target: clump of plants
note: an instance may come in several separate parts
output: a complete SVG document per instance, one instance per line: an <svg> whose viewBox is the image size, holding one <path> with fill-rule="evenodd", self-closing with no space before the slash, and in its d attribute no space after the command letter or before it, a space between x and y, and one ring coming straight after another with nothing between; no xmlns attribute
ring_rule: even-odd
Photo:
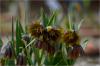
<svg viewBox="0 0 100 66"><path fill-rule="evenodd" d="M76 26L69 20L69 22L64 25L66 25L66 29L64 30L63 28L59 27L56 25L57 21L56 22L57 13L55 12L50 16L48 17L42 10L42 13L41 20L34 21L34 22L29 25L28 25L26 30L23 29L21 24L19 20L17 18L16 25L16 36L15 34L16 39L14 39L13 22L12 23L12 40L8 41L8 43L7 44L3 44L2 40L0 40L0 45L2 45L0 52L0 63L1 65L14 66L46 66L50 65L53 66L61 66L63 65L68 66L72 66L75 62L78 57L84 55L84 52L82 47L80 43L81 40L79 34L78 36L78 31L80 27L80 24Z"/></svg>

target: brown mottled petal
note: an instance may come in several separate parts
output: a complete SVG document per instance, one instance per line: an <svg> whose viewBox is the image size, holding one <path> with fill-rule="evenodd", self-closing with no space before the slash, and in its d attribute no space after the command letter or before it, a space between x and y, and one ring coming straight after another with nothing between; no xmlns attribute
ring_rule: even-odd
<svg viewBox="0 0 100 66"><path fill-rule="evenodd" d="M74 46L71 52L69 52L69 56L68 54L69 58L74 59L76 59L80 54L81 49L80 46Z"/></svg>
<svg viewBox="0 0 100 66"><path fill-rule="evenodd" d="M29 33L33 36L38 37L42 34L44 30L43 26L39 23L35 23L31 25L30 25L29 29Z"/></svg>
<svg viewBox="0 0 100 66"><path fill-rule="evenodd" d="M69 31L65 33L63 37L65 43L68 44L73 45L79 43L79 37L75 31L73 32L74 31Z"/></svg>

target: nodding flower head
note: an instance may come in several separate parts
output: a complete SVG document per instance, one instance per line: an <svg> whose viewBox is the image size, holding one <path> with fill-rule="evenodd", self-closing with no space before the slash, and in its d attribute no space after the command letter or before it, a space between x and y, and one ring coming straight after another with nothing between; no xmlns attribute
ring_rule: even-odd
<svg viewBox="0 0 100 66"><path fill-rule="evenodd" d="M74 45L72 50L68 53L68 57L71 59L75 59L80 56L83 56L84 54L83 48L79 45Z"/></svg>
<svg viewBox="0 0 100 66"><path fill-rule="evenodd" d="M11 58L13 55L13 50L10 44L6 49L5 54L5 55L7 58Z"/></svg>
<svg viewBox="0 0 100 66"><path fill-rule="evenodd" d="M57 29L50 26L49 25L45 31L46 34L44 35L48 37L45 39L48 39L50 41L54 41L55 42L59 39L61 38L61 33L60 29Z"/></svg>
<svg viewBox="0 0 100 66"><path fill-rule="evenodd" d="M75 31L69 31L65 33L63 37L65 43L69 45L69 44L72 45L77 44L78 46L80 39L79 41L79 37Z"/></svg>
<svg viewBox="0 0 100 66"><path fill-rule="evenodd" d="M55 47L50 45L51 44L47 42L42 40L36 40L35 45L36 48L42 49L48 53L53 54L55 51Z"/></svg>
<svg viewBox="0 0 100 66"><path fill-rule="evenodd" d="M44 44L46 43L41 40L37 39L35 42L35 47L40 49L44 49L46 44Z"/></svg>
<svg viewBox="0 0 100 66"><path fill-rule="evenodd" d="M22 40L23 40L27 43L29 43L31 38L30 38L28 34L24 34L23 36L22 34Z"/></svg>
<svg viewBox="0 0 100 66"><path fill-rule="evenodd" d="M24 53L19 53L19 55L17 57L17 65L20 66L26 66L27 62L26 57Z"/></svg>
<svg viewBox="0 0 100 66"><path fill-rule="evenodd" d="M29 32L31 35L32 36L36 37L40 37L42 34L44 30L43 25L42 26L39 22L35 22L29 26Z"/></svg>
<svg viewBox="0 0 100 66"><path fill-rule="evenodd" d="M3 45L1 49L0 54L4 56L2 57L8 58L12 58L14 53L14 49L13 51L10 40L8 43Z"/></svg>
<svg viewBox="0 0 100 66"><path fill-rule="evenodd" d="M48 30L50 40L56 41L61 38L61 33L59 29L52 29L54 28Z"/></svg>

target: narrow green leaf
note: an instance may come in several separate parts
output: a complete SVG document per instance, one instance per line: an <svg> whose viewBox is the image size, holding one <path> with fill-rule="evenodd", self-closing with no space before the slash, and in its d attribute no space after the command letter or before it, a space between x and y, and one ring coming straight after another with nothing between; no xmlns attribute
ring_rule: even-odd
<svg viewBox="0 0 100 66"><path fill-rule="evenodd" d="M59 62L61 61L62 57L61 53L59 53L61 52L57 53L55 57L52 58L54 59L53 64L55 65Z"/></svg>
<svg viewBox="0 0 100 66"><path fill-rule="evenodd" d="M67 52L66 47L63 43L62 48L62 58L65 63L66 64L67 64L67 60L66 62L67 58Z"/></svg>
<svg viewBox="0 0 100 66"><path fill-rule="evenodd" d="M15 66L15 60L13 59L6 59L5 62L5 66Z"/></svg>
<svg viewBox="0 0 100 66"><path fill-rule="evenodd" d="M55 65L53 66L61 66L61 62L64 61L62 59Z"/></svg>
<svg viewBox="0 0 100 66"><path fill-rule="evenodd" d="M19 23L19 28L22 34L23 33L24 33L23 27L22 26L20 21Z"/></svg>
<svg viewBox="0 0 100 66"><path fill-rule="evenodd" d="M0 49L2 47L3 43L1 37L0 38Z"/></svg>
<svg viewBox="0 0 100 66"><path fill-rule="evenodd" d="M50 55L46 56L46 58L44 62L44 63L46 66L51 65L53 65L53 61L51 60L55 59Z"/></svg>
<svg viewBox="0 0 100 66"><path fill-rule="evenodd" d="M83 41L82 39L81 45L83 49L85 49L88 43L88 39L84 39Z"/></svg>
<svg viewBox="0 0 100 66"><path fill-rule="evenodd" d="M66 23L66 29L69 30L70 28L68 20Z"/></svg>
<svg viewBox="0 0 100 66"><path fill-rule="evenodd" d="M44 54L41 56L41 64L44 64L45 60L45 58L46 58Z"/></svg>
<svg viewBox="0 0 100 66"><path fill-rule="evenodd" d="M17 18L16 29L16 52L18 56L19 50L20 45L19 47L20 43L19 41L21 37L20 36L19 27L19 23Z"/></svg>
<svg viewBox="0 0 100 66"><path fill-rule="evenodd" d="M14 44L14 27L13 16L12 19L12 44Z"/></svg>
<svg viewBox="0 0 100 66"><path fill-rule="evenodd" d="M39 49L38 48L34 48L35 59L40 65L41 61L39 58Z"/></svg>
<svg viewBox="0 0 100 66"><path fill-rule="evenodd" d="M72 30L72 24L71 17L72 16L68 15L69 23L68 22L69 28L69 30Z"/></svg>
<svg viewBox="0 0 100 66"><path fill-rule="evenodd" d="M41 9L41 15L44 27L46 27L47 26L49 21L48 18L43 9Z"/></svg>
<svg viewBox="0 0 100 66"><path fill-rule="evenodd" d="M12 16L12 39L11 43L13 51L14 51L15 57L16 57L15 51L14 40L14 21Z"/></svg>
<svg viewBox="0 0 100 66"><path fill-rule="evenodd" d="M26 56L27 54L26 58L27 56L27 61L29 65L33 65L32 59L33 59L29 52L27 51L30 50L25 48L26 50Z"/></svg>
<svg viewBox="0 0 100 66"><path fill-rule="evenodd" d="M79 30L81 26L84 21L84 19L82 19L78 25L78 30Z"/></svg>
<svg viewBox="0 0 100 66"><path fill-rule="evenodd" d="M33 39L26 47L26 48L30 46L30 45L34 43L35 39Z"/></svg>
<svg viewBox="0 0 100 66"><path fill-rule="evenodd" d="M20 51L21 53L21 51L20 47L24 47L24 45L21 39L21 36L23 32L23 30L19 20L17 18L16 27L16 50L17 56Z"/></svg>
<svg viewBox="0 0 100 66"><path fill-rule="evenodd" d="M56 12L54 12L50 18L49 23L48 21L48 26L53 25L54 25L54 24L56 20L55 21L56 17Z"/></svg>
<svg viewBox="0 0 100 66"><path fill-rule="evenodd" d="M74 23L73 28L75 31L78 31L78 24Z"/></svg>
<svg viewBox="0 0 100 66"><path fill-rule="evenodd" d="M66 28L68 31L72 31L73 29L73 24L71 20L71 16L69 14L68 17L68 21L66 23Z"/></svg>

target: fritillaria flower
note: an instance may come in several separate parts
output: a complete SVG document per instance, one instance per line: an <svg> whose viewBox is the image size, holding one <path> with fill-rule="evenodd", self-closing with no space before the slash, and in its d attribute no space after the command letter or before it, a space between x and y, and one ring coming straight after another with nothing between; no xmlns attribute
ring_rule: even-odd
<svg viewBox="0 0 100 66"><path fill-rule="evenodd" d="M50 45L51 44L45 41L40 40L36 40L35 45L36 48L42 49L48 53L53 54L55 51L55 47Z"/></svg>
<svg viewBox="0 0 100 66"><path fill-rule="evenodd" d="M20 66L26 66L27 62L26 57L24 53L19 53L19 55L17 57L17 65Z"/></svg>
<svg viewBox="0 0 100 66"><path fill-rule="evenodd" d="M38 22L35 22L31 24L29 28L29 32L31 35L32 36L36 37L40 37L42 34L44 30L43 26Z"/></svg>
<svg viewBox="0 0 100 66"><path fill-rule="evenodd" d="M27 43L31 42L30 41L30 38L28 34L24 34L23 36L22 34L22 40L23 40Z"/></svg>
<svg viewBox="0 0 100 66"><path fill-rule="evenodd" d="M61 38L61 34L60 29L56 29L51 27L52 28L47 28L48 35L49 39L53 41L57 41Z"/></svg>
<svg viewBox="0 0 100 66"><path fill-rule="evenodd" d="M79 37L75 31L69 31L65 33L63 37L65 43L69 45L74 45L75 44L79 45L79 40L80 42Z"/></svg>
<svg viewBox="0 0 100 66"><path fill-rule="evenodd" d="M41 40L37 39L34 44L35 44L35 47L40 49L44 49L45 45L46 45L45 42L44 42Z"/></svg>
<svg viewBox="0 0 100 66"><path fill-rule="evenodd" d="M84 54L83 48L79 45L74 45L72 50L68 53L68 57L71 59L74 59L74 61L77 57L85 55Z"/></svg>
<svg viewBox="0 0 100 66"><path fill-rule="evenodd" d="M12 48L10 40L8 43L3 45L1 49L0 54L4 56L6 58L12 58L14 53L13 49Z"/></svg>
<svg viewBox="0 0 100 66"><path fill-rule="evenodd" d="M62 35L60 29L53 28L50 26L46 28L43 33L43 41L45 41L45 42L50 44L51 46L55 46L57 43L58 45L58 43L60 40Z"/></svg>
<svg viewBox="0 0 100 66"><path fill-rule="evenodd" d="M13 56L13 50L10 44L6 49L5 53L5 57L10 58Z"/></svg>

